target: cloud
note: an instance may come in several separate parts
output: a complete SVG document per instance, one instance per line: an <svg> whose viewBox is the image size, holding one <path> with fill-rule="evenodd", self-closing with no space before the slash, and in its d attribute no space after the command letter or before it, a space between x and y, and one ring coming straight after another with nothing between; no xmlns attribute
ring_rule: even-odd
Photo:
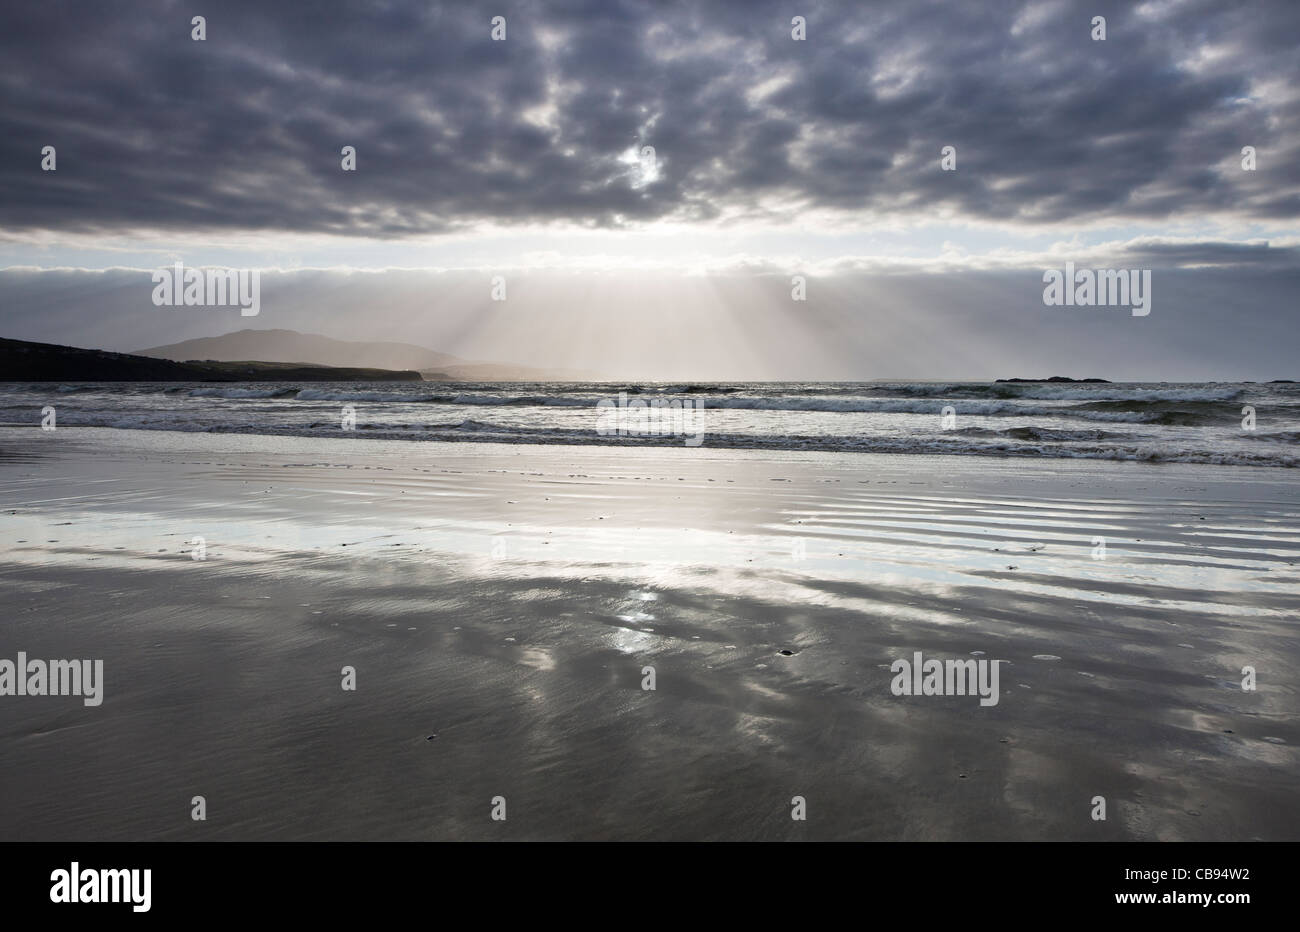
<svg viewBox="0 0 1300 932"><path fill-rule="evenodd" d="M278 231L392 237L514 225L560 224L615 229L661 220L691 223L774 222L821 213L843 218L933 217L1023 225L1230 218L1258 222L1293 221L1300 213L1299 91L1275 76L1300 73L1300 7L1293 3L1213 4L918 2L881 7L852 3L805 3L808 41L791 41L788 3L650 4L588 0L511 5L413 2L206 2L207 41L190 41L190 6L161 1L131 4L8 4L0 14L0 221L11 231L111 234L135 230ZM658 163L649 175L625 155L653 145ZM507 41L490 41L490 18L507 15ZM939 171L939 150L956 146L958 171ZM40 172L40 150L57 146L58 171ZM1243 145L1258 148L1259 171L1240 170ZM1093 15L1108 17L1107 41L1088 38ZM340 170L341 147L356 146L358 172Z"/></svg>

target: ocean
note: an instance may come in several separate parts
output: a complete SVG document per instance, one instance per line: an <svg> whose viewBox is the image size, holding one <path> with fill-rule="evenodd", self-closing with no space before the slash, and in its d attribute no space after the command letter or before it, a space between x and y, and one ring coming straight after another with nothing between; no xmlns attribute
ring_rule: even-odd
<svg viewBox="0 0 1300 932"><path fill-rule="evenodd" d="M13 424L39 424L43 407L54 406L58 425L157 430L431 441L678 446L688 439L676 434L614 434L599 431L601 407L623 399L684 403L693 408L693 428L702 446L722 448L1103 459L1287 467L1300 466L1300 383L1042 383L897 381L893 382L581 383L338 383L12 383L0 385L0 420ZM354 429L343 429L350 410Z"/></svg>

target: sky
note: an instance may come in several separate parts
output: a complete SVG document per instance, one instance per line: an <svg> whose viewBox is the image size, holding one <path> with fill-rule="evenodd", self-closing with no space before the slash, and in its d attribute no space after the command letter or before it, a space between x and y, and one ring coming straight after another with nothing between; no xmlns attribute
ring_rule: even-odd
<svg viewBox="0 0 1300 932"><path fill-rule="evenodd" d="M126 351L254 326L415 343L467 358L594 371L612 378L731 379L985 378L1058 375L1149 381L1298 378L1296 323L1300 270L1300 2L1270 2L803 2L335 2L45 2L0 8L0 336ZM260 270L259 315L228 307L156 307L152 272L179 261L189 266ZM1151 313L1138 317L1126 306L1050 306L1043 301L1045 271L1075 269L1151 270ZM355 170L343 170L343 147L355 149Z"/></svg>

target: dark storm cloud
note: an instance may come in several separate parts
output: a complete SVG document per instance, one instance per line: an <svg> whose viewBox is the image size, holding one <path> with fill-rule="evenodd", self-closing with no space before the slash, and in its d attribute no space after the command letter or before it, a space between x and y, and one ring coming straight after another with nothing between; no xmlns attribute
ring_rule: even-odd
<svg viewBox="0 0 1300 932"><path fill-rule="evenodd" d="M1300 269L1300 248L1272 246L1266 243L1250 242L1237 243L1223 242L1174 242L1148 238L1126 243L1118 253L1118 263L1130 267L1220 267L1224 268L1294 270Z"/></svg>
<svg viewBox="0 0 1300 932"><path fill-rule="evenodd" d="M1188 218L1223 211L1266 222L1300 216L1300 152L1295 95L1286 85L1300 70L1300 3L1008 3L701 3L563 2L543 3L321 2L303 4L206 1L202 3L8 3L0 14L0 220L7 229L274 229L377 235L435 232L477 223L571 221L605 227L666 217L690 220L823 209L1026 222ZM636 168L619 158L642 144L656 148L660 177L639 187ZM508 40L491 42L489 20L499 13L508 19ZM1240 171L1241 146L1258 147L1259 172ZM939 150L957 146L958 172L938 171ZM342 146L357 147L359 172L340 171ZM57 146L58 172L38 170L44 145ZM1088 38L1093 15L1107 16L1107 41ZM807 17L808 41L791 41L790 18ZM207 18L207 41L190 41L190 17Z"/></svg>

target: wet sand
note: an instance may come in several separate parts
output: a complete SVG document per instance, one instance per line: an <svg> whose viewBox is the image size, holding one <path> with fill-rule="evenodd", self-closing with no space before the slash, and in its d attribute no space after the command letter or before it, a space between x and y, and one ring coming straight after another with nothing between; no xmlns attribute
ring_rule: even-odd
<svg viewBox="0 0 1300 932"><path fill-rule="evenodd" d="M80 429L0 428L0 657L103 658L104 703L87 708L78 697L0 696L0 840L437 839L1300 840L1300 640L1300 476L1292 469L716 450L429 444ZM937 659L983 657L1004 661L996 706L969 696L894 696L890 663L918 652ZM806 798L807 821L790 819L792 796ZM191 798L206 797L207 821L191 820ZM1257 668L1258 690L1240 688L1245 665ZM356 668L356 691L341 689L343 666ZM506 821L490 818L495 796L506 797ZM1106 797L1107 820L1092 819L1095 796ZM645 666L655 667L656 690L642 689Z"/></svg>

